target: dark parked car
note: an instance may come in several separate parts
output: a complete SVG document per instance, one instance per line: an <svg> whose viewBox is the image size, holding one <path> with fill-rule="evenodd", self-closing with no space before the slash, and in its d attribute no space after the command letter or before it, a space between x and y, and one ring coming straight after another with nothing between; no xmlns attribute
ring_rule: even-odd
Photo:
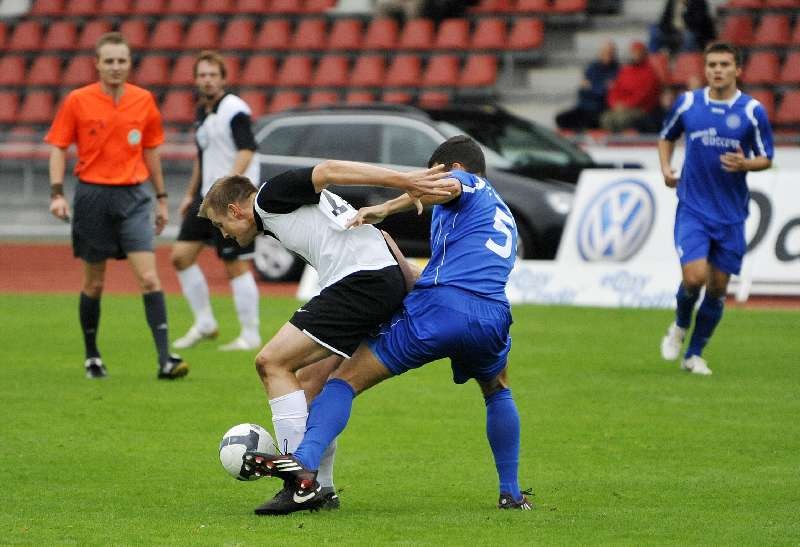
<svg viewBox="0 0 800 547"><path fill-rule="evenodd" d="M361 107L335 106L294 110L263 118L257 123L256 134L262 181L290 168L313 166L323 159L341 159L375 163L402 170L424 167L431 153L441 142L454 135L468 133L482 144L487 160L487 177L505 200L515 216L519 234L518 254L522 258L550 259L554 257L567 215L572 203L576 175L581 169L595 165L586 154L556 135L494 107L475 109L422 110L411 107L391 105L370 105ZM420 218L413 212L391 216L380 226L392 235L407 256L429 256L430 213L426 211ZM258 238L255 265L262 277L267 280L297 279L303 267L302 261L271 238ZM396 191L381 188L346 186L332 189L357 208L378 203L397 195ZM544 176L534 178L529 174L541 170Z"/></svg>

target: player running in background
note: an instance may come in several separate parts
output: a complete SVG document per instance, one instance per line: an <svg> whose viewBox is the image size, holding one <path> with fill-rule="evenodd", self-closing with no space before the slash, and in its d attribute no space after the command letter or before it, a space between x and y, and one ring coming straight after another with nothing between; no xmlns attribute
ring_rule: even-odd
<svg viewBox="0 0 800 547"><path fill-rule="evenodd" d="M126 82L131 68L131 50L122 34L113 32L102 35L96 43L96 66L99 76L99 82L71 91L61 106L45 139L52 146L49 163L51 192L50 213L59 218L69 220L70 209L63 192L67 148L74 142L77 146L78 160L74 173L79 179L73 205L72 240L74 255L83 261L83 283L79 305L79 318L85 345L85 370L88 378L106 377L106 369L97 346L97 335L100 317L100 302L104 286L107 260L127 258L142 292L146 318L154 340L158 356L158 379L172 379L188 374L188 367L179 356L168 354L167 310L157 271L153 244L155 235L160 234L168 220L167 200L158 148L165 140L160 115L152 93ZM155 227L152 220L153 200L143 184L150 177L156 194Z"/></svg>
<svg viewBox="0 0 800 547"><path fill-rule="evenodd" d="M682 281L678 289L676 317L661 343L661 354L666 361L679 358L685 336L691 324L695 304L704 286L705 295L696 314L695 325L680 368L699 375L710 375L712 371L702 357L702 353L722 315L730 275L739 273L746 248L745 221L748 214L749 193L745 173L770 168L773 155L772 133L765 109L758 101L737 89L736 79L741 73L740 52L727 42L708 45L704 53L707 87L684 93L676 102L665 120L658 146L659 156L665 183L670 188L677 187L678 203L675 220L674 239L682 270ZM686 149L682 172L677 176L670 164L676 140L685 133Z"/></svg>
<svg viewBox="0 0 800 547"><path fill-rule="evenodd" d="M241 98L224 90L226 71L223 58L217 52L203 51L196 58L194 68L195 81L199 94L195 135L198 153L194 161L189 186L179 209L183 219L177 241L173 246L171 257L183 292L194 315L194 323L184 336L174 341L173 346L179 349L191 347L205 339L217 337L218 326L212 310L206 278L196 261L206 243L215 245L217 254L222 261L231 286L235 306L241 328L240 335L230 343L220 346L219 350L254 350L261 347L259 328L259 292L248 262L254 252L254 243L242 248L234 241L226 238L206 219L197 216L202 198L218 178L232 174L243 174L253 181L259 181L259 163L252 160L257 146L253 135L250 108Z"/></svg>
<svg viewBox="0 0 800 547"><path fill-rule="evenodd" d="M297 310L256 356L256 367L269 399L276 439L282 452L291 452L297 447L305 430L309 403L330 373L344 358L352 355L363 338L391 316L400 305L407 291L406 280L398 262L405 263L401 256L396 258L380 231L369 225L347 230L346 223L357 213L345 200L325 188L330 185L376 185L399 189L417 197L430 193L449 196L448 183L439 181L445 174L441 168L406 173L355 162L326 161L312 168L287 171L267 181L257 191L246 176L229 176L218 180L207 193L198 213L207 218L227 237L235 238L241 247L249 245L259 232L273 235L288 249L296 253L317 270L321 292ZM335 443L328 442L320 467L320 501L336 500L332 477ZM281 513L287 489L282 489L276 497L255 510L257 514Z"/></svg>
<svg viewBox="0 0 800 547"><path fill-rule="evenodd" d="M281 505L282 513L314 508L321 502L316 470L325 449L346 427L355 396L384 380L442 358L450 357L454 382L461 384L473 378L478 382L486 404L486 430L499 477L499 508L529 510L531 506L518 484L520 420L507 380L507 356L511 346L509 330L512 320L510 306L505 293L506 284L516 256L517 234L514 220L507 206L485 178L485 160L479 145L464 135L451 138L438 147L429 160L429 166L444 165L451 173L456 190L452 196L425 198L427 203L435 203L431 223L431 258L413 289L403 301L403 307L334 372L321 393L312 403L305 437L293 455L281 456L247 453L245 459L256 471L284 479L287 494L273 503ZM413 207L412 200L405 195L380 205L362 208L350 224L354 226L379 222L387 216Z"/></svg>

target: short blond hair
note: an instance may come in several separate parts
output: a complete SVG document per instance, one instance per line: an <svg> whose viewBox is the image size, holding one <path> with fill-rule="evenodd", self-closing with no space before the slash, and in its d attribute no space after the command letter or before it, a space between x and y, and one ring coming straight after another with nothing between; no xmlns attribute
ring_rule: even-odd
<svg viewBox="0 0 800 547"><path fill-rule="evenodd" d="M258 191L248 177L240 175L232 175L217 179L205 196L199 209L198 216L202 218L208 218L208 211L211 210L218 214L224 212L230 203L242 204L254 194Z"/></svg>
<svg viewBox="0 0 800 547"><path fill-rule="evenodd" d="M130 46L127 40L123 34L119 32L106 32L97 39L95 46L95 54L99 59L100 53L100 48L104 45L108 44L119 45L125 45L130 53Z"/></svg>

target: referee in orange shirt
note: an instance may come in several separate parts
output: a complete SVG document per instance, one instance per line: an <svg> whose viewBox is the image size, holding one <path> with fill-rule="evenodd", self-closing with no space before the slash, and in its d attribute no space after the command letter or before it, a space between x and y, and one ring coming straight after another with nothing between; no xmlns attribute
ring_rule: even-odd
<svg viewBox="0 0 800 547"><path fill-rule="evenodd" d="M158 149L164 138L160 114L151 93L126 82L131 68L130 48L122 34L113 31L100 37L96 45L96 65L100 81L72 91L61 106L45 139L52 146L49 164L51 191L50 212L60 219L69 220L70 208L65 198L63 185L66 166L66 150L74 142L77 146L78 160L74 173L79 179L73 203L72 240L74 255L83 261L83 285L80 297L79 314L86 352L85 370L88 378L106 377L106 369L96 344L107 259L128 259L143 294L146 318L154 339L158 357L158 379L174 379L188 374L188 367L179 356L169 353L166 304L155 262L154 237L162 231L168 220L167 200ZM142 185L150 177L156 193L155 226L152 217L152 196Z"/></svg>

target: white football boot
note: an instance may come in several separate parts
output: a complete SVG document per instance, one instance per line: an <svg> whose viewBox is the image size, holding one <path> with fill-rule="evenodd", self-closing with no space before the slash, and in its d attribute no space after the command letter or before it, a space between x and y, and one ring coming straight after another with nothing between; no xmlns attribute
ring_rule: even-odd
<svg viewBox="0 0 800 547"><path fill-rule="evenodd" d="M173 342L172 346L177 349L184 349L192 347L204 340L209 340L214 339L218 336L218 331L215 327L212 331L204 332L202 331L194 325L192 325L185 335Z"/></svg>
<svg viewBox="0 0 800 547"><path fill-rule="evenodd" d="M686 329L678 327L674 321L669 327L666 335L662 338L661 345L661 355L664 360L672 361L678 359L686 333Z"/></svg>
<svg viewBox="0 0 800 547"><path fill-rule="evenodd" d="M222 345L217 348L221 351L249 351L261 349L262 345L260 337L256 339L250 339L241 335L229 343Z"/></svg>
<svg viewBox="0 0 800 547"><path fill-rule="evenodd" d="M686 359L682 360L681 369L695 374L707 376L712 374L712 370L708 366L706 361L698 355L694 355Z"/></svg>

